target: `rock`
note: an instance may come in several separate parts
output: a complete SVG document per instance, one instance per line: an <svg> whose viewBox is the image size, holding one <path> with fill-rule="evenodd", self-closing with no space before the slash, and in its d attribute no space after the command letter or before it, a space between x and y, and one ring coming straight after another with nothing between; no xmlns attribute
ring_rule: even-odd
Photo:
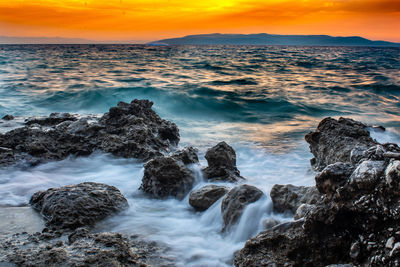
<svg viewBox="0 0 400 267"><path fill-rule="evenodd" d="M221 181L236 182L244 178L240 176L240 173L236 166L236 154L231 146L224 142L220 142L215 146L207 150L205 157L208 163L208 167L203 170L205 177L210 180L215 181Z"/></svg>
<svg viewBox="0 0 400 267"><path fill-rule="evenodd" d="M295 186L290 184L286 185L277 185L277 184L272 187L270 194L274 207L274 211L281 212L289 211L295 213L298 208L301 204L315 204L320 200L321 196L318 191L315 187Z"/></svg>
<svg viewBox="0 0 400 267"><path fill-rule="evenodd" d="M195 181L195 174L185 163L191 164L196 162L197 156L192 148L189 148L185 150L177 152L171 156L162 156L154 158L144 165L144 175L142 179L142 183L139 189L155 197L163 198L171 196L181 199L191 190Z"/></svg>
<svg viewBox="0 0 400 267"><path fill-rule="evenodd" d="M228 192L228 188L224 186L212 185L207 185L203 187L193 191L190 194L189 200L189 204L196 210L199 211L203 211L207 209L219 199L223 196Z"/></svg>
<svg viewBox="0 0 400 267"><path fill-rule="evenodd" d="M400 160L400 153L392 152L387 152L383 154L384 157L389 158L393 158L399 160Z"/></svg>
<svg viewBox="0 0 400 267"><path fill-rule="evenodd" d="M4 120L8 120L6 121L10 120L14 120L14 116L12 115L7 114L1 118Z"/></svg>
<svg viewBox="0 0 400 267"><path fill-rule="evenodd" d="M400 242L396 242L398 243L395 243L392 250L390 251L389 256L392 257L397 254L398 254L398 253L400 250Z"/></svg>
<svg viewBox="0 0 400 267"><path fill-rule="evenodd" d="M354 242L352 245L351 245L349 254L352 259L357 259L357 258L360 254L360 245L359 241Z"/></svg>
<svg viewBox="0 0 400 267"><path fill-rule="evenodd" d="M384 169L384 161L375 161L367 160L365 161L364 161L360 164L358 166L350 177L350 181L351 185L355 186L359 189L369 189L373 188L376 184Z"/></svg>
<svg viewBox="0 0 400 267"><path fill-rule="evenodd" d="M257 201L259 199L264 195L262 191L257 188L253 186L244 184L244 185L237 186L230 190L225 196L222 201L221 211L223 218L224 224L223 231L229 230L232 226L238 222L242 214L244 209L250 204Z"/></svg>
<svg viewBox="0 0 400 267"><path fill-rule="evenodd" d="M392 161L387 167L385 171L385 179L387 183L390 187L394 187L399 188L400 182L400 161L398 160L394 160L396 161Z"/></svg>
<svg viewBox="0 0 400 267"><path fill-rule="evenodd" d="M117 188L104 184L89 182L79 184L66 186L58 188L51 188L45 191L41 191L37 192L31 197L30 202L33 208L40 212L46 222L46 226L56 229L74 229L83 226L92 226L98 221L103 219L126 208L128 205L127 201Z"/></svg>
<svg viewBox="0 0 400 267"><path fill-rule="evenodd" d="M197 154L197 149L196 149L192 147L187 147L187 148L180 150L176 151L172 156L175 160L181 161L185 165L198 163L199 161Z"/></svg>
<svg viewBox="0 0 400 267"><path fill-rule="evenodd" d="M376 141L372 139L366 125L351 119L343 118L336 120L332 118L325 118L318 126L316 131L308 133L305 137L305 139L310 145L310 149L315 158L312 161L312 167L321 172L327 165L338 162L351 163L351 152L356 146L359 149L365 148L366 149L376 144Z"/></svg>
<svg viewBox="0 0 400 267"><path fill-rule="evenodd" d="M281 223L279 220L271 218L272 219L267 219L262 222L264 223L262 223L265 230L272 228Z"/></svg>
<svg viewBox="0 0 400 267"><path fill-rule="evenodd" d="M316 175L316 185L322 197L321 201L312 204L310 208L304 205L299 208L294 222L281 224L260 233L255 237L247 241L245 247L235 255L235 266L326 266L344 263L354 266L399 266L400 244L395 242L400 236L400 198L398 168L400 164L394 157L386 157L387 153L392 154L400 153L399 147L394 144L379 144L371 140L365 129L365 125L348 119L335 120L328 118L322 121L316 132L308 134L306 139L310 144L310 148L315 157L314 164L316 169L323 170Z"/></svg>
<svg viewBox="0 0 400 267"><path fill-rule="evenodd" d="M387 241L385 245L385 247L389 249L393 249L395 241L395 238L394 237L390 237Z"/></svg>
<svg viewBox="0 0 400 267"><path fill-rule="evenodd" d="M102 232L104 233L89 233L87 232L83 235L76 233L72 233L75 237L74 242L68 242L64 236L55 235L51 233L41 233L31 234L23 233L14 235L1 241L0 250L0 265L9 264L9 266L75 266L79 267L88 266L143 266L173 266L174 263L172 259L164 256L168 249L153 242L148 242L132 237L124 236L118 233Z"/></svg>
<svg viewBox="0 0 400 267"><path fill-rule="evenodd" d="M27 119L24 126L10 131L0 136L0 147L8 148L15 152L13 156L0 156L0 166L14 164L18 161L23 160L30 162L45 162L51 160L62 160L71 155L76 156L88 155L98 150L118 156L128 158L135 158L146 160L162 155L179 142L179 130L175 124L160 118L151 108L153 103L147 100L135 100L130 103L119 102L117 106L112 108L101 117L89 116L84 117L65 113L54 113L47 117L39 117Z"/></svg>
<svg viewBox="0 0 400 267"><path fill-rule="evenodd" d="M313 211L316 207L316 205L305 204L301 204L297 209L295 213L294 218L296 220L298 220L305 217Z"/></svg>
<svg viewBox="0 0 400 267"><path fill-rule="evenodd" d="M331 164L327 166L319 173L315 176L316 186L319 192L326 195L329 199L334 194L335 194L337 189L347 183L350 175L351 175L354 169L353 165L348 163L336 162L338 163Z"/></svg>

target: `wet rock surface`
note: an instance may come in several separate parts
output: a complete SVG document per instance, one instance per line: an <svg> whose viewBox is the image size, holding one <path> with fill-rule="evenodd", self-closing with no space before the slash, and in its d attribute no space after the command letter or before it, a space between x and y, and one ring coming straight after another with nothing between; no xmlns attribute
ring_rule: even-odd
<svg viewBox="0 0 400 267"><path fill-rule="evenodd" d="M98 221L103 219L128 207L128 202L118 189L112 186L98 183L87 182L81 184L65 186L58 188L51 188L45 191L36 192L30 199L30 203L33 208L40 212L44 219L48 227L55 229L74 229L83 226L92 226Z"/></svg>
<svg viewBox="0 0 400 267"><path fill-rule="evenodd" d="M213 204L217 201L229 191L227 187L223 186L213 185L207 185L205 186L200 188L192 191L190 194L189 199L189 203L194 209L198 211L202 211L206 210Z"/></svg>
<svg viewBox="0 0 400 267"><path fill-rule="evenodd" d="M144 175L142 179L142 183L139 189L155 197L163 198L171 196L178 198L183 198L192 188L195 181L195 175L194 171L188 165L199 162L195 151L193 148L188 148L176 152L170 156L162 156L154 158L144 165Z"/></svg>
<svg viewBox="0 0 400 267"><path fill-rule="evenodd" d="M310 148L316 159L313 166L322 171L316 175L316 185L319 191L323 196L323 200L309 207L305 205L301 206L296 214L298 218L295 222L281 224L260 233L254 238L247 241L245 247L235 255L235 266L325 266L329 265L338 266L342 265L359 266L400 266L400 194L397 188L398 172L396 155L400 152L400 148L395 144L378 144L366 134L364 124L347 119L334 120L328 117L320 123L316 132L306 137L311 142ZM365 146L357 160L350 160L350 152L361 145Z"/></svg>
<svg viewBox="0 0 400 267"><path fill-rule="evenodd" d="M15 234L10 237L2 239L0 243L0 266L7 266L41 267L50 266L119 266L174 266L173 259L162 256L169 250L161 245L151 242L147 242L136 236L125 236L118 233L105 232L101 233L91 233L86 229L81 228L71 233L65 233L44 231L33 234L23 233Z"/></svg>
<svg viewBox="0 0 400 267"><path fill-rule="evenodd" d="M371 137L366 125L348 118L340 118L337 120L329 117L322 120L315 131L309 133L305 136L305 140L310 144L310 150L314 157L311 161L312 166L317 170L321 171L323 169L328 165L338 162L351 163L351 152L355 147L359 151L366 150L377 143Z"/></svg>
<svg viewBox="0 0 400 267"><path fill-rule="evenodd" d="M0 147L5 148L0 151L0 166L15 164L21 160L33 165L51 160L61 160L71 155L75 156L88 155L98 150L118 156L129 158L137 158L145 160L161 155L165 152L169 151L170 147L178 144L180 138L178 129L175 124L160 118L152 109L153 103L147 100L135 100L130 103L120 102L101 117L93 116L82 117L65 113L54 113L47 117L38 117L27 119L22 126L0 135Z"/></svg>
<svg viewBox="0 0 400 267"><path fill-rule="evenodd" d="M290 184L286 185L279 185L277 184L272 187L270 194L273 204L275 211L280 212L291 211L289 212L295 213L299 206L303 204L315 204L321 200L321 196L316 187L296 186Z"/></svg>
<svg viewBox="0 0 400 267"><path fill-rule="evenodd" d="M214 181L222 181L235 182L245 179L240 175L240 171L236 168L236 154L233 148L225 142L220 142L215 146L207 150L205 157L208 163L208 167L203 170L204 176L208 179Z"/></svg>
<svg viewBox="0 0 400 267"><path fill-rule="evenodd" d="M257 201L259 199L264 195L262 191L255 187L250 185L245 184L243 185L237 186L231 189L222 200L221 209L224 224L223 231L229 230L230 228L238 222L242 214L244 209L250 204Z"/></svg>

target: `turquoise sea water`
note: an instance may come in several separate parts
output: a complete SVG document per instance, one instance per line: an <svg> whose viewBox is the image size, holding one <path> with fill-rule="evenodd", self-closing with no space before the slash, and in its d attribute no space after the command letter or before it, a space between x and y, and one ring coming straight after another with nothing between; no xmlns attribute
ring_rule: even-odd
<svg viewBox="0 0 400 267"><path fill-rule="evenodd" d="M160 47L123 45L4 45L0 47L0 117L9 114L20 116L46 115L52 112L91 113L103 113L120 101L130 101L136 98L154 101L154 109L164 118L174 121L180 129L182 139L180 145L198 146L202 166L207 165L203 157L207 148L224 139L236 149L238 166L247 183L255 185L265 192L266 197L248 209L237 228L227 235L221 235L221 217L218 203L203 214L193 212L185 199L181 201L171 199L162 201L146 198L138 190L143 172L142 164L134 160L119 159L99 153L85 158L74 158L42 165L29 169L0 169L0 206L17 206L26 205L32 193L41 189L86 181L102 182L117 186L128 199L131 207L127 212L99 225L99 229L141 234L148 239L165 243L172 248L171 254L180 266L230 266L234 251L241 248L245 240L262 229L262 221L269 218L287 220L291 218L271 213L269 190L276 183L291 183L299 185L312 185L314 174L309 165L310 154L303 135L315 128L320 120L327 116L341 116L350 117L372 125L384 125L388 130L384 133L372 133L380 141L400 142L400 48L224 46L178 46ZM198 187L205 183L199 175Z"/></svg>

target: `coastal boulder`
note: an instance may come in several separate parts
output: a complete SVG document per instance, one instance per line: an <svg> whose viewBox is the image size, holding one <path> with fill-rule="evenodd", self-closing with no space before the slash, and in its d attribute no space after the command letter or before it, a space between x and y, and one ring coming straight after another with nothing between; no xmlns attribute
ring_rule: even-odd
<svg viewBox="0 0 400 267"><path fill-rule="evenodd" d="M192 188L195 181L195 173L187 166L197 162L197 156L192 148L188 148L186 149L175 153L171 156L162 156L154 158L144 165L144 175L142 179L142 183L139 189L153 196L161 198L169 197L170 196L182 199Z"/></svg>
<svg viewBox="0 0 400 267"><path fill-rule="evenodd" d="M322 120L315 131L309 133L305 136L305 140L309 143L311 152L314 156L311 162L313 168L321 172L326 166L337 162L350 163L352 162L352 150L353 152L353 161L357 160L357 156L360 152L358 151L366 150L372 146L377 145L376 141L372 139L366 125L348 118L340 118L337 120L329 117ZM353 149L357 146L357 154Z"/></svg>
<svg viewBox="0 0 400 267"><path fill-rule="evenodd" d="M376 185L384 169L385 161L378 161L366 160L359 164L350 177L350 182L352 186L356 186L359 190L372 189Z"/></svg>
<svg viewBox="0 0 400 267"><path fill-rule="evenodd" d="M190 193L189 202L189 203L195 210L199 211L203 211L207 209L219 199L223 196L228 192L228 188L224 186L212 185L207 185L203 187L195 190L194 190Z"/></svg>
<svg viewBox="0 0 400 267"><path fill-rule="evenodd" d="M133 267L160 266L174 266L173 259L166 256L167 248L154 242L147 242L131 236L125 236L119 233L104 232L100 233L91 233L85 229L80 228L70 234L62 235L52 232L47 232L31 234L26 233L18 233L8 237L0 236L0 266L74 266L78 267L89 266L110 266L114 267L121 266Z"/></svg>
<svg viewBox="0 0 400 267"><path fill-rule="evenodd" d="M243 185L237 186L230 190L225 196L222 201L221 210L222 215L224 224L223 231L229 230L232 226L238 222L242 214L244 209L250 204L255 202L261 198L264 195L262 191L255 187L250 185L245 184Z"/></svg>
<svg viewBox="0 0 400 267"><path fill-rule="evenodd" d="M233 148L225 142L220 142L215 146L207 150L205 157L208 163L208 167L203 170L204 176L208 179L214 181L221 181L236 182L244 178L240 176L240 172L236 166L236 154Z"/></svg>
<svg viewBox="0 0 400 267"><path fill-rule="evenodd" d="M22 127L14 129L1 136L0 141L0 146L11 150L14 156L0 157L0 166L13 164L21 160L35 164L52 160L61 160L71 156L81 156L88 155L98 150L121 157L147 160L163 154L178 144L180 138L178 128L174 123L161 119L152 108L153 103L147 100L134 100L130 103L121 102L115 107L111 107L109 111L100 117L91 115L82 116L65 113L53 113L46 117L35 117L26 119Z"/></svg>
<svg viewBox="0 0 400 267"><path fill-rule="evenodd" d="M51 188L45 191L39 191L33 194L30 200L30 205L35 209L41 213L48 227L56 229L74 229L83 226L91 226L103 219L128 207L127 201L117 188L105 184L89 182L79 184L66 186L58 188Z"/></svg>
<svg viewBox="0 0 400 267"><path fill-rule="evenodd" d="M284 185L279 185L277 184L272 187L270 194L273 204L274 210L278 212L282 212L289 211L295 213L299 206L303 204L314 204L321 200L321 196L316 187L295 186L290 184Z"/></svg>

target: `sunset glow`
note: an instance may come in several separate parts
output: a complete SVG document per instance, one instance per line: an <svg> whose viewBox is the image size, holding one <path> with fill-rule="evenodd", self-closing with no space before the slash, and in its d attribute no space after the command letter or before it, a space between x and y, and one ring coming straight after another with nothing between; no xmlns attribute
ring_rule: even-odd
<svg viewBox="0 0 400 267"><path fill-rule="evenodd" d="M173 0L85 0L81 1L75 0L56 1L52 0L22 0L16 1L0 0L0 35L13 36L53 36L84 38L99 40L123 40L146 41L192 34L220 32L225 33L256 33L261 32L281 34L327 34L337 36L350 36L357 35L376 40L377 39L400 42L400 0L266 0L215 0L195 1Z"/></svg>

